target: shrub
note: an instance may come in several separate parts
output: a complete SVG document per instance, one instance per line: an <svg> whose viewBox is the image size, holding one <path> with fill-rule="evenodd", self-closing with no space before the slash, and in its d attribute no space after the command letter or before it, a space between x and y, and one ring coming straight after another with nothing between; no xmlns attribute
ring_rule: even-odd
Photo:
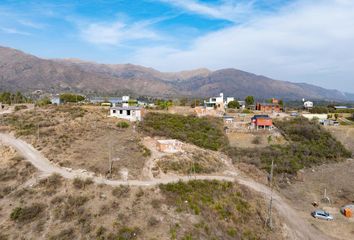
<svg viewBox="0 0 354 240"><path fill-rule="evenodd" d="M89 185L93 184L93 180L90 178L83 179L77 178L76 178L73 180L73 184L76 189L84 189Z"/></svg>
<svg viewBox="0 0 354 240"><path fill-rule="evenodd" d="M245 197L242 188L231 182L196 180L187 182L183 182L171 183L159 186L166 200L166 204L174 206L178 212L186 212L191 214L200 215L205 222L200 225L200 231L204 231L212 239L235 239L233 238L225 237L230 227L234 228L236 232L243 232L244 227L251 224L250 222L255 220L252 216L256 215L256 211ZM200 239L200 235L194 231L191 233L177 234L178 228L174 227L170 229L171 239L180 239L177 235L188 237L184 239ZM254 221L253 226L258 225Z"/></svg>
<svg viewBox="0 0 354 240"><path fill-rule="evenodd" d="M130 193L130 189L129 186L122 186L124 185L113 188L112 193L112 195L118 198L127 197L128 197Z"/></svg>
<svg viewBox="0 0 354 240"><path fill-rule="evenodd" d="M14 110L17 111L25 109L27 109L27 106L25 105L16 105Z"/></svg>
<svg viewBox="0 0 354 240"><path fill-rule="evenodd" d="M30 222L34 220L42 213L45 208L45 204L35 203L33 205L25 207L17 207L13 209L10 215L11 220L18 222L25 223Z"/></svg>
<svg viewBox="0 0 354 240"><path fill-rule="evenodd" d="M85 97L81 96L81 95L66 93L60 95L60 101L64 103L74 103L79 102L85 100Z"/></svg>
<svg viewBox="0 0 354 240"><path fill-rule="evenodd" d="M213 150L217 150L228 144L227 139L223 131L223 124L221 119L211 118L200 118L193 116L184 116L175 114L157 113L149 113L145 116L144 120L140 126L146 133L153 135L165 136L171 138L177 139L197 145L197 146Z"/></svg>
<svg viewBox="0 0 354 240"><path fill-rule="evenodd" d="M116 125L117 127L122 128L127 128L131 125L127 122L121 121L122 122L118 122Z"/></svg>
<svg viewBox="0 0 354 240"><path fill-rule="evenodd" d="M252 141L253 144L257 144L258 145L262 143L262 140L260 136L258 136L254 137L254 139Z"/></svg>
<svg viewBox="0 0 354 240"><path fill-rule="evenodd" d="M234 100L235 101L230 101L227 106L229 108L236 109L234 108L239 108L240 107L239 102Z"/></svg>

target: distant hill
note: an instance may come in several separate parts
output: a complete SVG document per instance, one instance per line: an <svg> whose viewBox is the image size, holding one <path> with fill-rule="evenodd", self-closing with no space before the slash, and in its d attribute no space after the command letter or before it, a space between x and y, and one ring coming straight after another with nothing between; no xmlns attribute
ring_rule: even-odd
<svg viewBox="0 0 354 240"><path fill-rule="evenodd" d="M275 97L287 99L300 99L304 98L322 100L354 100L354 94L348 94L335 90L329 90L316 86L303 83L295 83L275 80L262 76L234 69L224 69L216 71L210 71L206 69L201 69L171 73L160 72L154 69L130 64L100 64L73 59L55 59L49 60L36 57L11 48L0 47L0 90L5 90L30 92L39 89L51 92L75 91L87 94L120 94L145 95L157 97L203 97L212 96L224 91L224 95L242 98L248 95L253 95L259 98L266 98Z"/></svg>

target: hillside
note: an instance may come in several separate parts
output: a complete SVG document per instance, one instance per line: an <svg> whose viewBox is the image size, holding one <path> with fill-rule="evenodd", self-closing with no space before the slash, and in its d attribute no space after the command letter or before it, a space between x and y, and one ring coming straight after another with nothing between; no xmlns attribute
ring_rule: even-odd
<svg viewBox="0 0 354 240"><path fill-rule="evenodd" d="M287 99L299 99L306 98L328 100L354 100L354 95L341 93L340 91L321 88L313 85L280 81L234 69L224 69L216 71L210 71L206 69L200 69L171 73L163 73L151 68L129 64L100 64L73 59L58 59L48 60L29 55L14 49L0 47L0 90L23 91L29 92L39 89L51 92L76 91L88 94L117 94L146 95L158 97L206 97L223 92L227 95L243 98L248 95L254 95L259 98L277 97Z"/></svg>

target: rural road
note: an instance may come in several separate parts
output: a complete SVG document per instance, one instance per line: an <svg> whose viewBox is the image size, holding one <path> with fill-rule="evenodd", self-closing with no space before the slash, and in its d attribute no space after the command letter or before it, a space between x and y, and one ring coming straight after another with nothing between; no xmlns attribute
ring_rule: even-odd
<svg viewBox="0 0 354 240"><path fill-rule="evenodd" d="M54 173L59 174L65 178L69 179L90 177L96 183L101 184L105 184L113 186L123 185L138 186L152 186L160 184L164 184L181 181L200 180L213 180L236 181L240 184L262 194L265 198L270 199L271 191L268 187L252 180L235 174L232 176L222 176L202 175L192 176L171 177L159 179L155 179L143 181L139 180L130 180L126 181L118 180L111 180L101 177L93 176L93 174L81 170L69 171L68 169L56 166L47 159L38 151L29 144L8 134L0 133L0 142L13 147L44 175L50 175ZM333 240L334 238L325 235L299 216L295 210L277 193L273 191L273 205L281 216L285 221L288 227L289 239L300 240Z"/></svg>

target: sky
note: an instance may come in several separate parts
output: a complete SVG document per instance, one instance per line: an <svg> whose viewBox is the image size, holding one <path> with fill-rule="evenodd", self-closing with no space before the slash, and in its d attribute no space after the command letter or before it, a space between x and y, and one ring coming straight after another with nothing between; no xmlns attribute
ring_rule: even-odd
<svg viewBox="0 0 354 240"><path fill-rule="evenodd" d="M132 63L154 68L161 71L175 71L205 68L212 70L227 68L235 68L280 80L309 83L328 88L354 93L354 0L168 0L59 0L55 1L45 0L0 0L0 45L15 48L43 58L75 58L103 63Z"/></svg>

